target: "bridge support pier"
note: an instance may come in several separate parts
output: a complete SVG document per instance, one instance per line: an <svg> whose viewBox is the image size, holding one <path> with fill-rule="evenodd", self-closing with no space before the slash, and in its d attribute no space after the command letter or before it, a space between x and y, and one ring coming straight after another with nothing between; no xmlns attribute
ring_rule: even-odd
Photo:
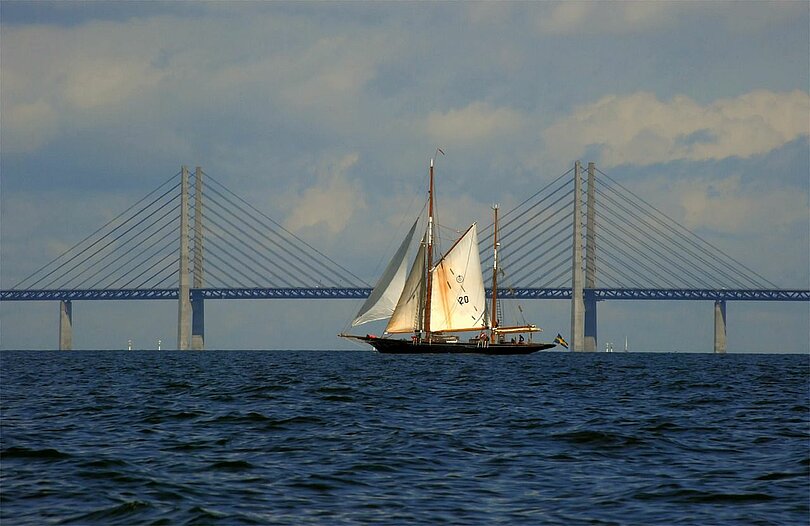
<svg viewBox="0 0 810 526"><path fill-rule="evenodd" d="M69 300L60 300L60 315L59 338L59 350L72 350L72 302Z"/></svg>
<svg viewBox="0 0 810 526"><path fill-rule="evenodd" d="M201 291L204 282L203 277L203 228L202 171L201 167L196 167L195 172L194 226L193 284L191 295L192 324L191 329L191 350L204 350L204 301Z"/></svg>
<svg viewBox="0 0 810 526"><path fill-rule="evenodd" d="M586 213L585 273L584 296L584 352L597 352L597 304L594 290L596 286L596 247L595 214L595 166L594 162L588 162Z"/></svg>
<svg viewBox="0 0 810 526"><path fill-rule="evenodd" d="M595 297L595 293L593 289L584 289L584 351L589 352L593 352L597 351L597 302Z"/></svg>
<svg viewBox="0 0 810 526"><path fill-rule="evenodd" d="M197 290L192 290L190 303L192 312L191 333L191 350L204 350L204 301L201 292Z"/></svg>
<svg viewBox="0 0 810 526"><path fill-rule="evenodd" d="M571 320L570 349L577 352L585 350L585 343L584 320L585 308L583 300L583 284L581 216L581 198L580 161L576 161L574 169L574 213L572 263Z"/></svg>
<svg viewBox="0 0 810 526"><path fill-rule="evenodd" d="M716 300L714 304L714 352L724 354L726 353L726 300Z"/></svg>

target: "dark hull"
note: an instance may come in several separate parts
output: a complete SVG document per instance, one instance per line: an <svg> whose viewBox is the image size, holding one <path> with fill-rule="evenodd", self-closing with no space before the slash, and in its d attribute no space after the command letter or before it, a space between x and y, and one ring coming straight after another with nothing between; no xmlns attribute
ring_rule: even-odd
<svg viewBox="0 0 810 526"><path fill-rule="evenodd" d="M362 336L341 335L341 336L367 343L375 348L378 352L388 354L475 354L498 355L524 355L548 349L554 348L556 344L542 343L500 344L490 344L486 346L482 346L475 343L431 343L423 342L418 344L408 340Z"/></svg>

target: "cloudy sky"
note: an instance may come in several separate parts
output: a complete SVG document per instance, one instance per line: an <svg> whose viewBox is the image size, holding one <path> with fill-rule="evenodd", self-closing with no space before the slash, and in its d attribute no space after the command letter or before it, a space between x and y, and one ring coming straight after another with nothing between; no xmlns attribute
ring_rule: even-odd
<svg viewBox="0 0 810 526"><path fill-rule="evenodd" d="M810 5L806 2L439 3L83 2L1 2L0 17L0 286L7 288L97 228L178 171L181 164L199 167L369 282L395 247L389 236L424 195L426 162L438 146L444 150L438 183L447 222L454 224L485 218L491 201L508 207L568 170L575 159L590 161L683 224L783 288L810 288L810 128ZM206 303L207 348L353 348L336 338L359 305L351 301L255 301ZM600 341L623 342L626 334L635 350L711 351L714 312L711 302L606 302L599 305ZM131 337L137 347L154 348L158 339L175 344L175 302L74 302L74 348L122 348ZM799 303L729 303L729 351L810 352L810 306ZM57 344L58 306L53 303L0 303L0 348L52 348ZM524 305L530 317L552 335L571 330L567 301L534 301Z"/></svg>

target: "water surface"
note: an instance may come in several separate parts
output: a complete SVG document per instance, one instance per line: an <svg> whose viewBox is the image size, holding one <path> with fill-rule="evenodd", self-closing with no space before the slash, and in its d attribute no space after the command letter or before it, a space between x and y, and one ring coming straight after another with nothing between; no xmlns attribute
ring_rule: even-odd
<svg viewBox="0 0 810 526"><path fill-rule="evenodd" d="M622 353L541 353L529 356L390 356L367 352L108 351L84 352L6 351L0 354L0 522L4 525L79 524L83 525L184 524L622 524L808 524L810 520L810 358L805 355L741 355Z"/></svg>

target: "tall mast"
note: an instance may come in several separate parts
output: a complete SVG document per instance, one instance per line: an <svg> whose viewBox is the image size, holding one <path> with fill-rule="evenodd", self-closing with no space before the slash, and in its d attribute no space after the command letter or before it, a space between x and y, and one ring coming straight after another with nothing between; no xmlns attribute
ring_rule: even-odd
<svg viewBox="0 0 810 526"><path fill-rule="evenodd" d="M494 211L494 231L493 254L492 292L492 297L490 319L490 339L491 343L495 343L496 339L496 334L494 329L498 326L497 311L497 282L498 260L498 248L499 244L498 239L498 213L499 205L495 204L491 206Z"/></svg>
<svg viewBox="0 0 810 526"><path fill-rule="evenodd" d="M431 269L433 257L433 223L434 201L434 160L432 157L430 161L429 180L429 195L428 222L426 256L427 260L426 269L427 273L426 280L425 308L423 309L424 315L424 320L423 327L429 341L431 340L430 333L431 300L432 294L432 274Z"/></svg>

